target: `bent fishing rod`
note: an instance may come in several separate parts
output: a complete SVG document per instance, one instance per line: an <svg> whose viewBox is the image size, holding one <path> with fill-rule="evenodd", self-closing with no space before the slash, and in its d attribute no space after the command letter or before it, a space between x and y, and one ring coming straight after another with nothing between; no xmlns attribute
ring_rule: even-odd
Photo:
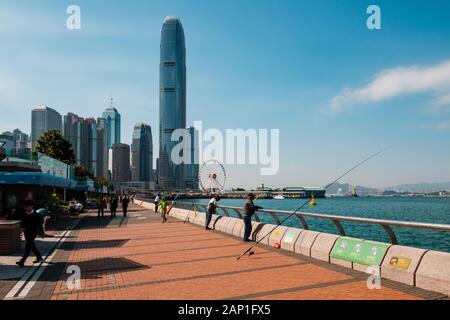
<svg viewBox="0 0 450 320"><path fill-rule="evenodd" d="M284 224L288 220L293 216L297 214L303 208L310 203L311 199L309 199L294 211L286 218L280 222L268 233L249 248L236 259L238 261L247 254L249 254L249 256L254 255L253 249L276 230L276 229ZM358 168L372 159L383 153L387 149L382 149L364 160L360 162L349 170L327 185L323 188L325 191L340 180Z"/></svg>

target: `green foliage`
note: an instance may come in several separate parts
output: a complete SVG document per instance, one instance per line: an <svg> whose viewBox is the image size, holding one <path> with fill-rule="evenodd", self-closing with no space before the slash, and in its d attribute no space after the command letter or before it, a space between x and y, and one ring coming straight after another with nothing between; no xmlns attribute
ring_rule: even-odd
<svg viewBox="0 0 450 320"><path fill-rule="evenodd" d="M111 184L109 180L105 178L101 177L96 180L96 181L98 185L104 187L104 186L109 187Z"/></svg>
<svg viewBox="0 0 450 320"><path fill-rule="evenodd" d="M80 179L84 179L90 177L88 178L94 179L93 175L91 174L89 170L84 167L80 166L77 166L73 169L75 170L75 174L76 178L80 180Z"/></svg>
<svg viewBox="0 0 450 320"><path fill-rule="evenodd" d="M73 165L76 161L72 146L70 142L63 138L59 130L52 130L44 133L39 139L35 147L35 151L42 153L48 156L65 163L69 165Z"/></svg>

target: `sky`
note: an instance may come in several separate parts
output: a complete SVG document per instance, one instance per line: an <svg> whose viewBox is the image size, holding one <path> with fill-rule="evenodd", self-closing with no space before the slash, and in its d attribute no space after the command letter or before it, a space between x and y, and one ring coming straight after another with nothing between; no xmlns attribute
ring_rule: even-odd
<svg viewBox="0 0 450 320"><path fill-rule="evenodd" d="M159 51L161 27L166 16L175 15L181 19L186 35L187 63L187 125L201 119L205 128L231 129L244 128L280 129L280 170L276 176L260 176L259 165L227 165L227 187L253 188L263 183L271 187L296 186L323 186L374 152L389 146L385 152L346 177L344 182L380 188L407 183L450 181L450 2L446 0L421 1L347 0L257 0L154 0L114 1L98 0L46 1L0 0L0 132L17 128L29 133L32 106L47 105L63 114L74 112L83 117L99 117L113 96L122 118L122 141L131 144L133 124L144 121L152 126L156 155L158 150L159 100ZM81 30L66 29L67 7L73 3L81 7ZM366 25L368 5L377 4L381 10L381 30L369 30Z"/></svg>

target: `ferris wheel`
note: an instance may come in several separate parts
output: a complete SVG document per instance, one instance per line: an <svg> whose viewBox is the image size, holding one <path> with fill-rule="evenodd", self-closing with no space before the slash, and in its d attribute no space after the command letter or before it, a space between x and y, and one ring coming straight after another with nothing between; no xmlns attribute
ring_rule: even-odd
<svg viewBox="0 0 450 320"><path fill-rule="evenodd" d="M223 191L226 181L226 173L224 168L222 164L215 160L210 160L205 162L200 169L199 174L199 180L201 187L203 191L209 194L217 193L221 193Z"/></svg>

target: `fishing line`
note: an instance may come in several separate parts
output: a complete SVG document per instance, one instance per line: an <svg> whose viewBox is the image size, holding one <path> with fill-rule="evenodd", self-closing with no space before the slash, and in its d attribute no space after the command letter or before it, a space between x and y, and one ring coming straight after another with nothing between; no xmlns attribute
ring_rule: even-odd
<svg viewBox="0 0 450 320"><path fill-rule="evenodd" d="M308 205L312 198L310 198L286 218L280 222L268 233L264 237L259 240L243 253L236 259L237 261L247 254L250 256L256 254L252 250L266 238L270 235L279 227L283 225L283 224L307 205ZM327 185L322 189L326 190L353 171L355 170L372 159L376 157L388 149L387 148L379 151L362 161L340 176L332 182Z"/></svg>

